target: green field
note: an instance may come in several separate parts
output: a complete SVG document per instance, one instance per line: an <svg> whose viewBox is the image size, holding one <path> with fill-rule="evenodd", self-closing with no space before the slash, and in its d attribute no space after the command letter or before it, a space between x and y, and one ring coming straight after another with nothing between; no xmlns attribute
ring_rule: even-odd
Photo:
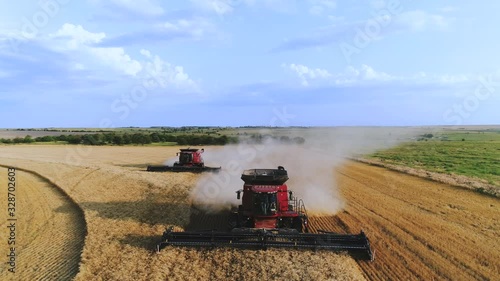
<svg viewBox="0 0 500 281"><path fill-rule="evenodd" d="M371 158L378 158L386 163L409 166L415 168L419 168L435 172L461 175L483 179L496 186L500 186L500 131L488 130L470 130L472 131L447 132L435 133L431 136L423 136L417 140L405 143L393 148L387 150L379 151L370 155Z"/></svg>

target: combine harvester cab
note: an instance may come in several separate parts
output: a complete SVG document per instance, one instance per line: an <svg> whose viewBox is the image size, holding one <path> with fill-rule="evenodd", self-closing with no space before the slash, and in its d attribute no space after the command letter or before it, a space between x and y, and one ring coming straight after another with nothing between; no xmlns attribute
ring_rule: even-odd
<svg viewBox="0 0 500 281"><path fill-rule="evenodd" d="M289 191L285 183L288 179L288 175L286 170L281 166L276 169L253 169L244 171L241 178L244 182L243 189L237 191L237 199L242 199L242 204L232 210L230 217L230 228L285 229L289 230L293 229L299 232L308 232L307 222L308 223L306 210L302 200L294 197L292 191Z"/></svg>
<svg viewBox="0 0 500 281"><path fill-rule="evenodd" d="M229 221L230 231L197 231L175 232L170 228L164 232L161 243L157 245L157 252L170 245L185 246L226 247L264 249L272 247L283 248L310 249L322 249L336 251L348 251L354 258L369 260L374 258L368 238L362 230L359 234L341 234L323 231L316 233L308 233L308 220L306 210L302 200L293 196L293 192L289 190L285 183L288 179L287 171L279 165L278 169L257 169L245 170L241 177L244 182L243 189L237 191L237 198L242 200L242 204L231 210Z"/></svg>
<svg viewBox="0 0 500 281"><path fill-rule="evenodd" d="M164 172L168 171L175 172L219 172L222 167L208 167L204 165L204 161L202 155L205 149L188 148L182 149L176 154L179 158L172 166L158 165L147 165L147 171L156 172Z"/></svg>

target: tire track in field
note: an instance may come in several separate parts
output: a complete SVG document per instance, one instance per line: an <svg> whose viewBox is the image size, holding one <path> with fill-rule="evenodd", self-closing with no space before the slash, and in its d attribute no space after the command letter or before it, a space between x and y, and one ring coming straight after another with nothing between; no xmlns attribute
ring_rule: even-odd
<svg viewBox="0 0 500 281"><path fill-rule="evenodd" d="M384 210L374 210L374 206L368 207L360 206L375 214L375 212L382 223L379 227L394 230L391 232L398 232L400 236L406 236L405 241L413 241L410 246L415 253L414 257L421 261L424 267L429 268L433 268L434 273L445 279L451 279L462 276L463 279L468 279L468 275L480 280L488 280L487 276L483 274L481 270L468 263L461 260L460 257L461 252L471 252L478 251L474 241L465 236L455 235L462 230L454 224L450 224L449 228L456 229L456 232L451 230L445 239L433 241L434 231L438 229L440 225L433 222L433 220L426 221L422 220L400 220L391 213ZM406 209L416 213L419 210L411 208L418 205L406 200L393 194L390 195L385 192L381 192L391 201L395 203L394 199L401 201L406 206ZM455 239L460 239L460 249L450 247L448 240L452 241ZM450 267L456 267L461 272L455 277L450 277L451 270ZM368 188L370 188L365 179L358 182ZM448 267L441 267L436 265L448 264ZM378 192L375 187L371 189L373 193ZM390 232L385 232L396 238L398 237ZM464 225L460 228L468 228L465 220ZM434 216L437 212L431 212ZM397 241L400 245L402 241Z"/></svg>
<svg viewBox="0 0 500 281"><path fill-rule="evenodd" d="M338 215L339 219L356 230L360 228L364 229L376 251L376 260L372 263L358 263L368 279L381 280L493 280L500 275L499 246L495 242L500 234L500 228L497 219L500 215L497 199L423 179L390 171L380 168L357 163L349 163L338 171L338 181L347 202L346 211Z"/></svg>
<svg viewBox="0 0 500 281"><path fill-rule="evenodd" d="M16 169L16 235L16 274L9 273L5 263L0 264L0 280L72 280L78 272L86 233L86 226L82 210L61 189L39 174L21 169ZM0 186L6 186L6 168L0 166ZM0 196L6 197L5 190L0 188ZM3 219L0 225L1 229L6 227Z"/></svg>
<svg viewBox="0 0 500 281"><path fill-rule="evenodd" d="M412 241L415 243L420 243L424 248L427 247L426 242L413 232L409 231L409 227L405 227L406 223L397 223L384 213L375 211L372 205L370 208L354 202L352 207L357 211L354 213L364 213L368 212L377 218L378 222L376 223L379 229L383 229L386 235L394 239L393 244L402 245L402 240L397 237L405 237L404 241ZM410 201L397 198L397 195L389 193L390 192L376 190L372 188L364 181L344 173L338 172L341 175L351 179L368 189L371 189L370 193L374 194L378 193L385 197L398 200L409 206L417 206ZM420 256L415 256L416 259L411 260L406 256L396 253L399 259L404 260L404 263L412 263L414 264L421 263L421 267L429 268L432 265L428 263ZM406 272L399 270L395 265L389 274L397 276L404 276ZM420 278L425 278L421 276L421 272L416 271L411 268L408 268L412 275L405 277L409 278L417 276ZM442 278L446 275L438 269L434 272ZM441 261L443 257L443 253L435 252L441 255ZM380 254L384 256L385 252ZM415 222L407 222L413 224ZM391 228L391 231L386 230Z"/></svg>

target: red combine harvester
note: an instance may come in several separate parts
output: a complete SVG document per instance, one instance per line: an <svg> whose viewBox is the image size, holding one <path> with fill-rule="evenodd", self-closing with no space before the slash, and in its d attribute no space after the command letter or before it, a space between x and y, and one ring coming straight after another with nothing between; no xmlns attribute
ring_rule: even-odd
<svg viewBox="0 0 500 281"><path fill-rule="evenodd" d="M202 155L200 155L204 152L204 148L200 150L195 148L188 148L186 149L182 149L175 155L179 156L179 160L172 165L174 166L156 165L151 165L147 166L147 171L158 172L172 171L173 172L203 172L207 171L214 172L218 172L222 167L208 167L204 165L204 161Z"/></svg>
<svg viewBox="0 0 500 281"><path fill-rule="evenodd" d="M259 169L245 170L241 177L244 182L243 190L237 190L237 199L241 199L241 194L243 191L242 204L232 210L230 217L230 228L239 228L243 227L247 228L270 229L293 229L299 232L308 232L306 210L302 200L293 197L292 191L288 191L288 187L285 183L288 179L287 172L281 165L277 170L271 169Z"/></svg>
<svg viewBox="0 0 500 281"><path fill-rule="evenodd" d="M237 198L242 200L242 204L232 210L229 219L230 232L210 230L212 231L196 231L174 232L172 226L163 233L161 242L157 246L157 252L170 245L185 246L228 247L250 248L265 249L270 247L314 249L323 249L335 251L349 251L355 258L373 260L373 255L369 241L363 231L358 234L341 234L324 231L317 233L308 233L308 221L305 207L301 199L295 198L285 183L288 179L287 171L281 166L276 169L257 169L245 170L241 177L244 182L243 190L237 190Z"/></svg>

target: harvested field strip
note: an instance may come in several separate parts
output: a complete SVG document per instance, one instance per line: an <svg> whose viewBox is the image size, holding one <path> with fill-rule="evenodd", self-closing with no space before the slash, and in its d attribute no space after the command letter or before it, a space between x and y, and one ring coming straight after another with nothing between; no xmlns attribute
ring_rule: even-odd
<svg viewBox="0 0 500 281"><path fill-rule="evenodd" d="M8 272L4 261L0 266L0 280L69 280L75 277L79 270L79 265L83 248L86 231L85 221L81 209L70 200L58 187L36 174L18 169L16 173L16 217L17 233L16 242L17 262L15 274ZM0 176L0 186L6 186L6 176ZM6 229L6 219L1 219L0 229ZM7 175L7 169L0 166L0 175ZM3 198L7 198L6 189L2 188L0 194ZM7 244L2 247L2 253L6 252ZM2 216L7 212L2 212Z"/></svg>
<svg viewBox="0 0 500 281"><path fill-rule="evenodd" d="M348 204L345 212L339 214L339 218L348 225L361 226L367 233L376 251L376 262L359 264L368 279L382 280L393 279L418 280L444 279L453 280L493 280L500 275L500 248L496 242L500 234L500 224L497 219L500 215L498 199L418 178L358 163L351 163L339 171L339 181Z"/></svg>

